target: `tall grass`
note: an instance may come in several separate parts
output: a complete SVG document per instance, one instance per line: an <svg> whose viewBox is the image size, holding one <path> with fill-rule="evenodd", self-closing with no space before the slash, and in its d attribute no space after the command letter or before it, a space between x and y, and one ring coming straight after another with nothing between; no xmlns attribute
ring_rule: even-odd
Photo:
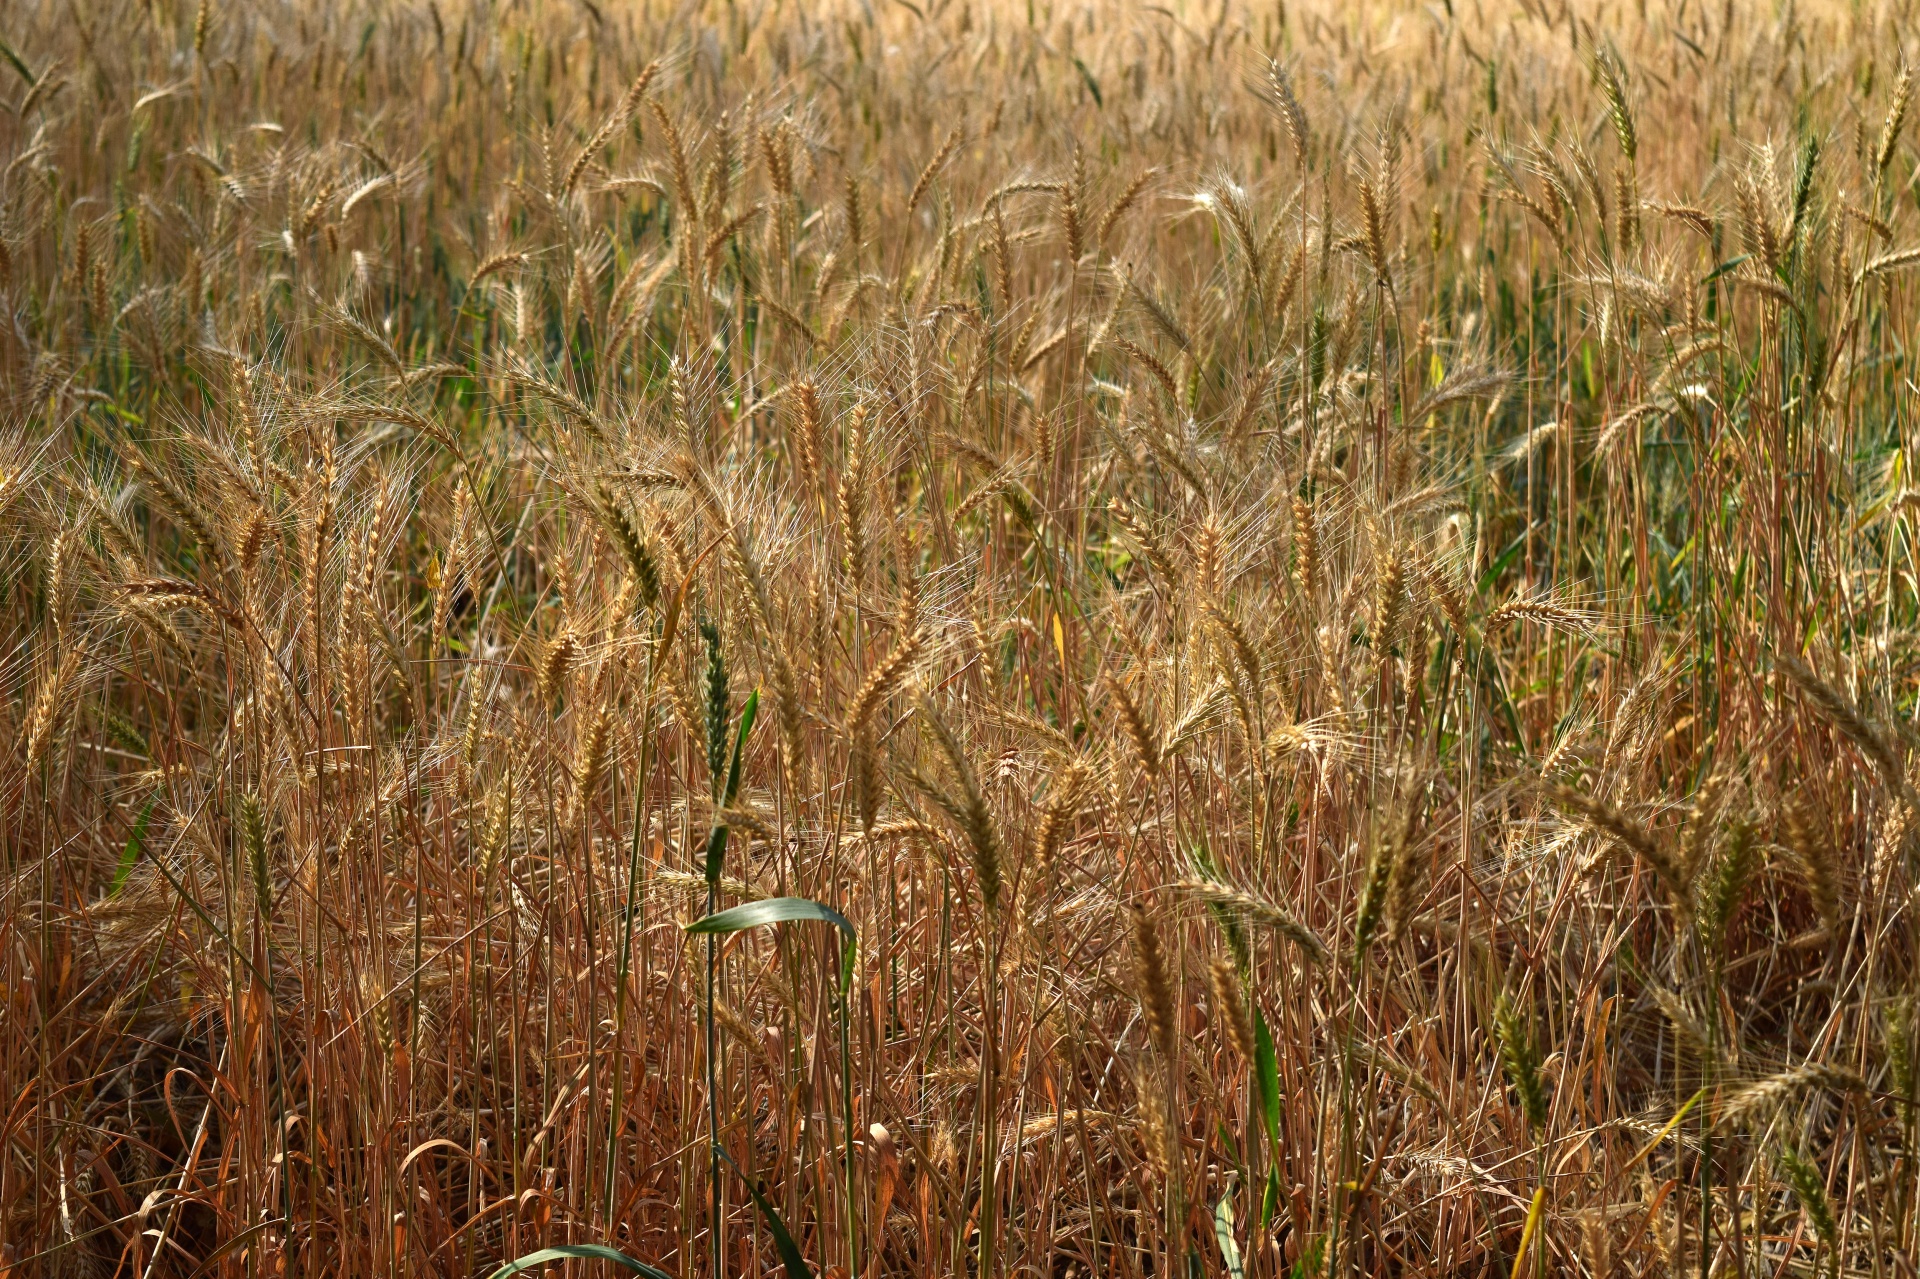
<svg viewBox="0 0 1920 1279"><path fill-rule="evenodd" d="M605 1245L675 1275L763 1274L793 1257L833 1275L1911 1274L1920 1254L1914 1041L1920 686L1913 375L1920 227L1903 4L1087 4L208 3L21 0L0 25L0 1275L469 1275L547 1247Z"/></svg>

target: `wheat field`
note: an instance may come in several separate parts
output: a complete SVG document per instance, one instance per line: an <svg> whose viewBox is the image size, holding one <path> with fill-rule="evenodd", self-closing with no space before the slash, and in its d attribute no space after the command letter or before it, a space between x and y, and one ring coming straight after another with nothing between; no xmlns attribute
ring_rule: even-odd
<svg viewBox="0 0 1920 1279"><path fill-rule="evenodd" d="M796 0L15 0L0 31L0 1276L482 1276L517 1259L534 1273L966 1279L1443 1275L1908 1276L1920 1261L1914 1003L1920 985L1920 489L1914 485L1920 154L1907 124L1917 17L1907 0L1739 2Z"/></svg>

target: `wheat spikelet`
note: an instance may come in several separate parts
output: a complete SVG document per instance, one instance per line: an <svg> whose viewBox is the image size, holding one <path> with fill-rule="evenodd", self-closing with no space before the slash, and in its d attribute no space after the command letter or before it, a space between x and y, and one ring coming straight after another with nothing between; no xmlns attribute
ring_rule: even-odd
<svg viewBox="0 0 1920 1279"><path fill-rule="evenodd" d="M1319 577L1319 545L1317 524L1313 508L1303 499L1297 496L1292 499L1292 521L1294 544L1294 575L1300 598L1310 607L1314 599Z"/></svg>
<svg viewBox="0 0 1920 1279"><path fill-rule="evenodd" d="M1776 1161L1792 1191L1826 1249L1837 1256L1840 1233L1820 1170L1801 1154L1787 1147L1776 1150Z"/></svg>
<svg viewBox="0 0 1920 1279"><path fill-rule="evenodd" d="M1138 1098L1139 1116L1138 1125L1149 1168L1163 1184L1170 1178L1174 1158L1174 1136L1166 1102L1153 1087L1142 1087Z"/></svg>
<svg viewBox="0 0 1920 1279"><path fill-rule="evenodd" d="M546 704L551 704L556 693L564 686L566 677L579 653L580 645L577 635L570 629L564 629L545 645L536 669L536 688L541 701Z"/></svg>
<svg viewBox="0 0 1920 1279"><path fill-rule="evenodd" d="M1494 1030L1502 1062L1509 1080L1520 1100L1522 1112L1530 1129L1538 1132L1544 1129L1548 1116L1545 1084L1540 1072L1540 1057L1531 1037L1522 1025L1510 996L1502 992L1494 1008Z"/></svg>
<svg viewBox="0 0 1920 1279"><path fill-rule="evenodd" d="M1376 581L1376 587L1369 638L1369 644L1378 659L1384 660L1388 654L1399 624L1405 592L1405 562L1397 550L1390 554Z"/></svg>
<svg viewBox="0 0 1920 1279"><path fill-rule="evenodd" d="M1378 286L1390 290L1392 285L1389 267L1383 211L1379 194L1371 181L1362 179L1359 185L1365 223L1363 243Z"/></svg>
<svg viewBox="0 0 1920 1279"><path fill-rule="evenodd" d="M584 811L598 786L607 761L611 723L611 708L604 701L594 714L579 742L572 772L578 803Z"/></svg>
<svg viewBox="0 0 1920 1279"><path fill-rule="evenodd" d="M1078 263L1084 252L1084 232L1080 204L1080 194L1084 184L1084 153L1076 143L1074 150L1074 167L1071 179L1061 184L1058 194L1058 212L1069 263Z"/></svg>
<svg viewBox="0 0 1920 1279"><path fill-rule="evenodd" d="M1076 759L1056 779L1053 789L1043 810L1040 824L1033 838L1034 875L1038 885L1036 893L1044 893L1050 889L1054 880L1056 859L1077 814L1086 788L1091 779L1091 771L1084 762Z"/></svg>
<svg viewBox="0 0 1920 1279"><path fill-rule="evenodd" d="M822 457L822 415L816 386L811 382L802 380L794 390L799 405L798 420L795 435L795 458L798 464L797 474L805 488L812 489L818 484Z"/></svg>
<svg viewBox="0 0 1920 1279"><path fill-rule="evenodd" d="M1244 993L1234 963L1225 957L1217 957L1209 964L1209 978L1214 1009L1223 1026L1228 1041L1242 1060L1250 1065L1256 1061L1255 1036Z"/></svg>
<svg viewBox="0 0 1920 1279"><path fill-rule="evenodd" d="M1883 182L1897 148L1911 96L1913 76L1911 68L1903 65L1874 153L1873 163L1876 182Z"/></svg>
<svg viewBox="0 0 1920 1279"><path fill-rule="evenodd" d="M1128 905L1133 940L1135 991L1151 1042L1163 1061L1171 1062L1175 1057L1177 1028L1173 980L1159 932L1146 908L1137 901Z"/></svg>
<svg viewBox="0 0 1920 1279"><path fill-rule="evenodd" d="M866 493L866 470L870 448L865 429L868 418L868 408L864 403L857 406L847 429L845 469L839 484L840 520L845 566L852 589L857 593L865 577L866 557L865 525Z"/></svg>
<svg viewBox="0 0 1920 1279"><path fill-rule="evenodd" d="M63 699L77 673L86 651L86 644L80 643L66 649L43 678L40 690L34 699L23 732L25 770L29 774L38 769L65 710Z"/></svg>

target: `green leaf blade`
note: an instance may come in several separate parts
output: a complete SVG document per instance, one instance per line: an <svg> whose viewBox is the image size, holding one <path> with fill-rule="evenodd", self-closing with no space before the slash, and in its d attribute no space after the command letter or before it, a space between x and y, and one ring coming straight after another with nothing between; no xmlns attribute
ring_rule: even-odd
<svg viewBox="0 0 1920 1279"><path fill-rule="evenodd" d="M507 1279L511 1276L553 1261L572 1259L606 1260L650 1279L673 1279L666 1272L634 1258L609 1246L596 1244L570 1244L544 1248L517 1258L492 1272L488 1279Z"/></svg>

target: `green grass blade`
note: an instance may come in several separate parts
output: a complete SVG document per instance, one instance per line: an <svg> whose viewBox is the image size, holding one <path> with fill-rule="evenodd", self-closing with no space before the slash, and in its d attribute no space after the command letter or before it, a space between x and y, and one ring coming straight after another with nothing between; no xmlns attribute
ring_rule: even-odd
<svg viewBox="0 0 1920 1279"><path fill-rule="evenodd" d="M1229 1279L1244 1279L1244 1268L1240 1251L1234 1236L1234 1217L1230 1198L1223 1197L1216 1206L1213 1216L1213 1226L1216 1240L1221 1251Z"/></svg>
<svg viewBox="0 0 1920 1279"><path fill-rule="evenodd" d="M853 924L837 911L808 899L796 897L780 897L746 903L696 920L684 927L688 934L728 934L765 925L808 920L830 923L851 940L858 938Z"/></svg>
<svg viewBox="0 0 1920 1279"><path fill-rule="evenodd" d="M742 712L730 763L723 803L730 806L736 798L741 779L742 758L746 741L757 717L758 693L757 688L749 696Z"/></svg>
<svg viewBox="0 0 1920 1279"><path fill-rule="evenodd" d="M605 1260L652 1279L673 1279L666 1272L631 1257L609 1246L596 1244L571 1244L549 1247L526 1254L507 1263L492 1273L488 1279L503 1279L549 1262L568 1259L590 1259Z"/></svg>
<svg viewBox="0 0 1920 1279"><path fill-rule="evenodd" d="M1260 1010L1256 1006L1253 1015L1256 1043L1255 1073L1264 1120L1270 1140L1270 1148L1277 1158L1278 1146L1279 1087L1277 1073L1277 1058L1271 1032Z"/></svg>
<svg viewBox="0 0 1920 1279"><path fill-rule="evenodd" d="M773 1238L788 1279L812 1279L812 1273L799 1248L773 1204L725 1151L716 1145L715 1153L739 1175L746 1186L756 1208L761 1214Z"/></svg>
<svg viewBox="0 0 1920 1279"><path fill-rule="evenodd" d="M139 815L118 863L111 885L109 895L117 896L124 886L143 849L150 818L159 798L157 794L148 800Z"/></svg>

